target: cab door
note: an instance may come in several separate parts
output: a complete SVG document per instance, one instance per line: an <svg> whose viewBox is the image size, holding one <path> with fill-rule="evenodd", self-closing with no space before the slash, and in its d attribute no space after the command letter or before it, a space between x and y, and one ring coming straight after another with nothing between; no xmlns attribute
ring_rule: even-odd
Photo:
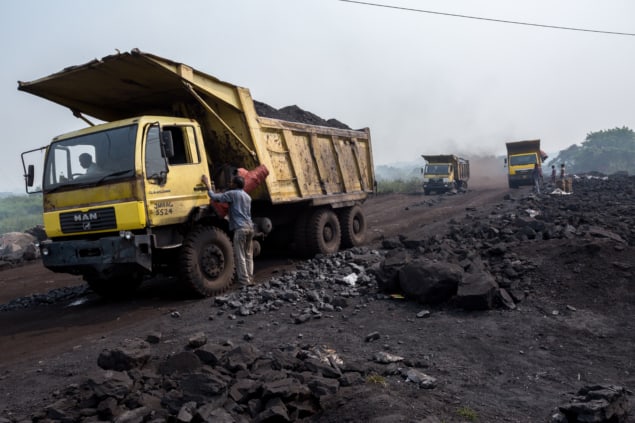
<svg viewBox="0 0 635 423"><path fill-rule="evenodd" d="M201 175L206 174L204 156L198 147L197 132L195 126L186 124L165 126L160 127L157 123L148 127L145 139L145 153L144 166L145 170L148 213L149 226L162 226L181 223L186 221L192 209L208 203L209 199L201 181ZM161 142L161 131L168 131L172 134L173 154L166 158L165 149Z"/></svg>

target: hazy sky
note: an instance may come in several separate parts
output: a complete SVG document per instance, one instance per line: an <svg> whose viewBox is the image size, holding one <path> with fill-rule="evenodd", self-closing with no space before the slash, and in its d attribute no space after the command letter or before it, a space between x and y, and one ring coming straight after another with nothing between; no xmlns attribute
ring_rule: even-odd
<svg viewBox="0 0 635 423"><path fill-rule="evenodd" d="M186 64L231 83L249 88L254 98L277 108L293 104L327 119L335 118L354 128L370 127L375 165L417 160L423 154L502 154L506 141L541 138L546 152L555 152L583 141L589 132L625 126L635 129L635 37L536 27L446 16L403 9L414 9L544 25L629 33L635 33L635 0L378 0L371 2L400 8L379 7L332 0L112 0L101 2L78 0L8 0L0 2L0 38L2 45L2 65L0 69L0 112L4 122L3 151L0 157L0 191L24 192L21 152L45 145L52 137L85 125L62 106L17 90L17 80L30 81L96 58L135 48Z"/></svg>

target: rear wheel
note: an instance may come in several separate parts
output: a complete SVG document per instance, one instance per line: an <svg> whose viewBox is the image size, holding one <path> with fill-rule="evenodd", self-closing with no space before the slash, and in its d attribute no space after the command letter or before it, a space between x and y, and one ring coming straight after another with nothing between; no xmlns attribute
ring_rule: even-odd
<svg viewBox="0 0 635 423"><path fill-rule="evenodd" d="M211 296L221 294L229 288L233 280L234 268L234 259L232 245L228 235L220 229L215 227L200 226L192 231L186 238L183 244L180 259L180 268L183 281L195 294L202 296Z"/></svg>
<svg viewBox="0 0 635 423"><path fill-rule="evenodd" d="M336 214L331 209L318 209L310 217L308 223L308 232L307 237L308 251L312 254L322 253L323 254L331 254L335 253L339 250L341 239L341 233L339 221Z"/></svg>
<svg viewBox="0 0 635 423"><path fill-rule="evenodd" d="M365 241L367 228L365 217L362 208L358 205L343 209L338 215L341 228L341 243L346 248L362 245Z"/></svg>

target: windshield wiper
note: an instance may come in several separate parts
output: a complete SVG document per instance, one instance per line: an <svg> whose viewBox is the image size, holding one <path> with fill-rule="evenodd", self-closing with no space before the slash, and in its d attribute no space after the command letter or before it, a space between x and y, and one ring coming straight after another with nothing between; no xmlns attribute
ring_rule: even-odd
<svg viewBox="0 0 635 423"><path fill-rule="evenodd" d="M79 180L77 179L66 182L48 190L47 189L47 193L55 192L61 189L67 188L72 189L84 188L98 185L99 184L108 178L119 176L133 171L133 169L128 169L107 174L97 179L90 178L90 180Z"/></svg>
<svg viewBox="0 0 635 423"><path fill-rule="evenodd" d="M126 169L128 170L124 170L111 173L104 176L98 179L95 183L96 184L98 184L105 180L105 179L118 176L131 172L133 172L133 169Z"/></svg>
<svg viewBox="0 0 635 423"><path fill-rule="evenodd" d="M91 182L85 182L81 181L83 182L68 182L49 189L45 191L48 193L56 192L63 189L74 189L90 187L95 185L95 183Z"/></svg>

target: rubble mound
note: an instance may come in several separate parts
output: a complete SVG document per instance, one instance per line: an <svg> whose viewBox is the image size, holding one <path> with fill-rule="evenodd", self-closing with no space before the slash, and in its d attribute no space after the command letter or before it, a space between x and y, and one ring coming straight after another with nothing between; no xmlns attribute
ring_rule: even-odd
<svg viewBox="0 0 635 423"><path fill-rule="evenodd" d="M182 350L162 360L154 357L151 343L160 342L160 334L151 334L144 340L131 340L126 347L103 351L98 360L99 365L105 372L95 374L77 386L70 386L60 394L60 399L31 416L32 420L73 421L161 421L198 422L285 422L294 421L315 415L321 408L320 399L337 393L341 387L363 384L361 373L351 365L343 366L337 356L326 350L290 347L264 353L248 343L238 344L208 345L206 334L200 333L192 336Z"/></svg>

